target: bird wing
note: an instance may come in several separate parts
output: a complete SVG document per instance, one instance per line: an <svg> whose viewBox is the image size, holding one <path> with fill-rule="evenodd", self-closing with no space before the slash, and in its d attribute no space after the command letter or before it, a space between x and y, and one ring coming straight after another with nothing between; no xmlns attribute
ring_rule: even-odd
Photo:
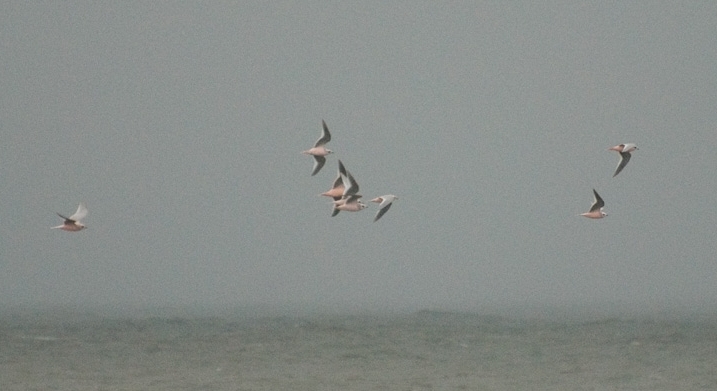
<svg viewBox="0 0 717 391"><path fill-rule="evenodd" d="M330 141L331 139L331 135L327 126L324 120L322 120L322 123L323 129L321 137L317 140L314 146L314 147L318 147L324 145Z"/></svg>
<svg viewBox="0 0 717 391"><path fill-rule="evenodd" d="M359 190L359 186L350 172L346 171L346 179L344 182L345 187L344 192L344 196L347 196L356 194Z"/></svg>
<svg viewBox="0 0 717 391"><path fill-rule="evenodd" d="M392 205L392 203L389 203L385 206L380 206L380 208L375 217L373 221L375 222L379 219L389 210Z"/></svg>
<svg viewBox="0 0 717 391"><path fill-rule="evenodd" d="M605 205L603 200L595 190L593 189L595 199L590 209L590 212L597 211L595 210L600 210Z"/></svg>
<svg viewBox="0 0 717 391"><path fill-rule="evenodd" d="M620 173L627 164L631 158L631 153L627 152L620 152L621 159L614 173L613 177L614 177Z"/></svg>
<svg viewBox="0 0 717 391"><path fill-rule="evenodd" d="M317 174L321 169L324 165L326 161L325 157L321 156L313 156L315 160L311 176L313 176Z"/></svg>

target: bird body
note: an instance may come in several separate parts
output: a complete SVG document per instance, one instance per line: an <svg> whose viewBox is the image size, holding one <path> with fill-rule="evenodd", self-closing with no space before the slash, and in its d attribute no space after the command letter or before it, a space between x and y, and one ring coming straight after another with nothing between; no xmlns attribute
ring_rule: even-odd
<svg viewBox="0 0 717 391"><path fill-rule="evenodd" d="M84 205L80 203L76 212L72 216L67 217L59 213L56 214L65 220L63 224L55 227L50 227L53 229L61 229L67 231L74 232L79 231L87 227L79 221L87 215L88 211Z"/></svg>
<svg viewBox="0 0 717 391"><path fill-rule="evenodd" d="M594 196L594 201L589 211L580 215L592 219L599 219L607 216L603 209L605 204L603 200L593 188Z"/></svg>

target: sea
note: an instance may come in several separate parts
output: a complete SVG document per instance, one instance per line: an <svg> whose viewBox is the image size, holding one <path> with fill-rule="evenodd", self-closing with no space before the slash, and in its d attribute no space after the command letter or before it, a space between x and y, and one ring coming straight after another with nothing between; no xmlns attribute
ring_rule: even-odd
<svg viewBox="0 0 717 391"><path fill-rule="evenodd" d="M426 310L392 313L317 313L287 314L237 310L207 314L178 311L142 311L126 314L84 310L14 308L0 310L0 390L73 390L314 390L667 390L717 390L717 315L663 316L570 316L558 317L538 312L513 316L484 313Z"/></svg>

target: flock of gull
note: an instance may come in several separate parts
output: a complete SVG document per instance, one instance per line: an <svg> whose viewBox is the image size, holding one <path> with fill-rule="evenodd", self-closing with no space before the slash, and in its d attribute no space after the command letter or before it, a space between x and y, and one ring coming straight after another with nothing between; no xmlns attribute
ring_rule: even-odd
<svg viewBox="0 0 717 391"><path fill-rule="evenodd" d="M621 159L613 175L613 178L621 172L630 160L632 152L638 149L635 143L627 143L625 144L620 144L607 149L616 151L621 155ZM604 211L604 202L595 189L593 189L594 197L594 201L589 211L580 215L583 216L594 219L599 219L608 215Z"/></svg>
<svg viewBox="0 0 717 391"><path fill-rule="evenodd" d="M336 216L340 211L357 212L364 209L368 206L361 202L362 195L358 194L359 186L352 174L346 170L341 160L338 160L338 174L334 181L331 189L320 195L333 198L333 206L331 216ZM326 162L326 156L334 152L326 148L326 144L331 140L331 135L325 121L322 120L323 129L320 137L311 149L301 152L305 154L313 156L314 160L313 169L311 175L314 176L319 172ZM374 218L374 222L381 218L390 208L394 200L398 199L396 195L389 194L374 198L370 201L379 204L379 210Z"/></svg>
<svg viewBox="0 0 717 391"><path fill-rule="evenodd" d="M362 195L358 194L359 186L352 174L347 170L342 162L338 159L338 172L331 189L319 195L333 198L331 217L336 216L340 211L357 212L367 208L367 205L361 202ZM301 152L311 156L315 159L311 176L316 175L326 163L326 156L334 152L326 148L326 144L331 140L331 135L325 121L322 120L323 130L321 136L311 149ZM64 220L63 224L50 228L74 232L87 228L80 220L86 216L88 211L84 204L80 203L76 212L68 217L57 213ZM618 144L608 149L620 153L621 159L613 175L614 178L621 172L630 160L632 152L638 149L635 143ZM605 202L593 188L594 200L589 211L579 215L593 219L599 219L608 215L604 211ZM387 212L398 197L391 194L372 198L370 202L379 203L379 209L374 218L374 223L378 220Z"/></svg>

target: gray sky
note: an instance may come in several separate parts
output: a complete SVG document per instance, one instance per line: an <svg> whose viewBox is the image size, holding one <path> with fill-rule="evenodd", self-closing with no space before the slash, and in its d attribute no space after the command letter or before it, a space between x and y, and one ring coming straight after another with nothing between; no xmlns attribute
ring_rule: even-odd
<svg viewBox="0 0 717 391"><path fill-rule="evenodd" d="M252 304L329 306L347 309L426 308L475 309L500 306L589 304L628 305L658 311L717 302L717 210L714 205L717 182L717 2L413 2L314 2L159 4L155 2L7 2L0 6L0 133L2 137L0 207L0 304L184 305L227 306ZM336 174L337 159L341 159L359 182L365 200L390 192L401 197L379 222L371 223L377 208L330 217L330 202L317 194L329 188ZM334 135L328 147L335 151L319 174L311 178L312 158L300 154L318 139L323 118ZM48 228L62 222L54 213L72 214L81 200L88 206L87 230L73 234ZM620 176L611 177L620 157L607 147L633 141L640 148ZM595 221L577 216L590 207L593 187L604 197L608 218Z"/></svg>

